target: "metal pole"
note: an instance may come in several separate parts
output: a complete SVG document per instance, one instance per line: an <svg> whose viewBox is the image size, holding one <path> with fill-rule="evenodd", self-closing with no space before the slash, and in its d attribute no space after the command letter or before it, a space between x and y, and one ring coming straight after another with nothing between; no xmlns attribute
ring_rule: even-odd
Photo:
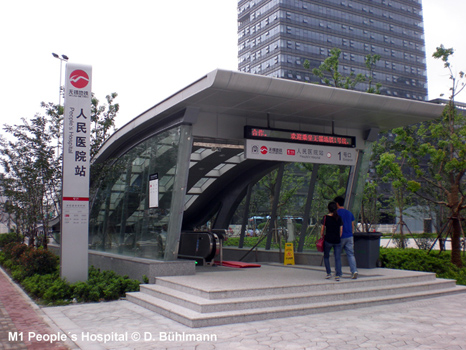
<svg viewBox="0 0 466 350"><path fill-rule="evenodd" d="M271 220L271 224L269 226L269 231L266 243L266 250L270 250L271 246L273 233L276 228L277 210L279 201L280 193L282 182L284 170L284 163L281 163L278 170L275 188L274 199L272 206Z"/></svg>
<svg viewBox="0 0 466 350"><path fill-rule="evenodd" d="M59 93L59 109L61 105L62 89L62 64L63 62L60 58L60 76ZM58 112L59 114L59 111Z"/></svg>
<svg viewBox="0 0 466 350"><path fill-rule="evenodd" d="M65 55L61 55L61 57L57 54L56 53L52 53L53 57L54 57L60 60L60 72L59 91L59 108L61 105L61 99L63 90L62 79L62 65L63 61L67 62L69 58L69 57Z"/></svg>
<svg viewBox="0 0 466 350"><path fill-rule="evenodd" d="M309 183L308 196L306 201L301 230L298 247L297 251L302 253L304 245L306 233L307 233L308 224L310 216L310 212L313 198L314 194L315 184L317 180L319 165L315 163L313 166L311 178Z"/></svg>
<svg viewBox="0 0 466 350"><path fill-rule="evenodd" d="M247 193L246 197L245 206L243 214L243 218L241 227L240 238L238 248L243 248L244 243L245 231L247 227L249 212L250 201L252 192L252 184L249 184L247 189Z"/></svg>

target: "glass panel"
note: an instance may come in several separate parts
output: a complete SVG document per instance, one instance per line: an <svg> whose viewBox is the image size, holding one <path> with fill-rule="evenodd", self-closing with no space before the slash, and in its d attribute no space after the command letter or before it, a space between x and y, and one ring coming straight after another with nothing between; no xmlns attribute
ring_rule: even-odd
<svg viewBox="0 0 466 350"><path fill-rule="evenodd" d="M94 167L94 194L91 205L89 247L96 250L124 255L155 259L162 259L164 254L166 236L170 215L170 210L180 135L180 128L174 128L146 140L134 147L109 166ZM159 208L149 208L148 187L149 175L158 173L159 183Z"/></svg>
<svg viewBox="0 0 466 350"><path fill-rule="evenodd" d="M320 218L327 213L327 204L337 196L344 196L347 188L350 167L334 165L319 165L318 176L314 191L309 223L303 223L304 211L308 194L313 165L309 163L290 163L285 167L278 205L276 231L271 249L278 246L278 235L284 241L293 242L296 248L298 244L300 231L303 224L308 226L304 249L314 249L314 243L319 232ZM269 231L270 219L277 175L277 170L274 170L253 186L248 215L248 225L245 236L252 237L245 240L244 247L255 245L262 235L266 235ZM239 236L243 219L245 200L244 198L236 211L230 224L230 232L234 232L233 236ZM229 239L225 245L237 244L239 240ZM265 246L265 239L263 244L258 247Z"/></svg>

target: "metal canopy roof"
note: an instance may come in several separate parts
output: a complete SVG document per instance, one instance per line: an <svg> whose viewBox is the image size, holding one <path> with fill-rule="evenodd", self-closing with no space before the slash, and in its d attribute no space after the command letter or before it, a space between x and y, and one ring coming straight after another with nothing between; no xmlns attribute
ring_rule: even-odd
<svg viewBox="0 0 466 350"><path fill-rule="evenodd" d="M245 123L259 123L254 126L268 125L269 119L275 125L283 125L296 130L321 130L333 126L349 135L361 135L369 129L385 130L438 118L443 110L441 105L377 95L231 71L215 70L146 111L121 128L103 145L95 161L100 162L121 155L143 140L163 130L182 123L193 123L193 138L186 195L184 201L183 228L190 228L200 224L217 210L223 208L217 217L220 225L227 224L247 187L277 166L279 162L245 159L242 147L242 129ZM140 168L145 160L139 158L132 165L132 181L138 180L143 174ZM117 182L112 190L112 204L116 209L121 199L121 184ZM210 138L216 141L228 143L228 147L209 147ZM174 169L161 176L160 182L172 181ZM142 202L136 202L135 213L143 206Z"/></svg>
<svg viewBox="0 0 466 350"><path fill-rule="evenodd" d="M267 113L273 116L273 120L312 125L327 125L333 121L337 127L364 131L373 128L388 130L398 127L410 125L437 118L442 114L443 106L426 102L403 99L317 85L233 71L215 70L146 111L121 128L104 144L98 155L105 158L112 153L120 146L153 125L168 124L173 123L173 116L189 107L199 108L200 113L212 113L259 119L266 119Z"/></svg>

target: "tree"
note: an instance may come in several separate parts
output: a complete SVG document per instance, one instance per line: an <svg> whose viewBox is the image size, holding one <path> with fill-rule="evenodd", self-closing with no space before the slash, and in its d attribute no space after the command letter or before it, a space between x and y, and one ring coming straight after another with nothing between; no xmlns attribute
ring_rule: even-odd
<svg viewBox="0 0 466 350"><path fill-rule="evenodd" d="M91 158L95 156L102 145L111 135L115 130L115 119L119 111L119 103L114 103L114 99L118 96L116 92L106 96L107 105L99 105L99 100L92 93L91 118L91 124L93 124L91 132Z"/></svg>
<svg viewBox="0 0 466 350"><path fill-rule="evenodd" d="M4 169L1 184L2 193L7 199L3 204L3 210L14 218L18 231L27 237L30 245L40 245L47 246L47 236L50 226L50 220L60 214L62 166L62 138L61 133L63 117L63 107L55 104L42 102L41 107L45 109L44 115L37 115L29 121L23 118L22 124L10 126L4 125L5 136L0 137L0 163ZM119 110L119 105L113 102L117 95L113 93L105 97L109 105L99 105L99 100L92 95L91 120L93 124L91 132L91 156L95 155L100 147L115 129L115 119Z"/></svg>
<svg viewBox="0 0 466 350"><path fill-rule="evenodd" d="M360 218L362 232L371 232L372 226L379 223L382 216L383 198L384 197L381 191L381 177L376 171L369 171L365 184L361 203ZM373 143L370 161L372 165L371 168L375 170L375 164L377 164L381 155L386 151L387 147L386 145L387 137L383 136Z"/></svg>
<svg viewBox="0 0 466 350"><path fill-rule="evenodd" d="M282 218L287 215L293 215L297 206L294 200L298 197L296 195L303 182L303 178L297 174L299 169L292 163L286 165L281 183L278 182L278 170L274 170L262 178L257 184L257 190L255 191L258 198L262 198L262 206L265 210L270 211L273 205L277 186L280 186L279 201L277 207L277 215ZM278 235L276 231L274 233L274 241L278 243ZM273 222L272 227L278 227Z"/></svg>
<svg viewBox="0 0 466 350"><path fill-rule="evenodd" d="M391 183L392 195L389 200L391 207L393 207L398 216L398 224L400 231L400 247L404 249L406 246L404 235L404 212L407 206L408 206L412 203L411 196L412 194L404 185L402 170L405 167L406 159L405 155L397 156L398 152L394 153L385 153L380 156L379 163L376 168L378 173L381 174L384 170L389 169L388 173L383 177L383 181Z"/></svg>
<svg viewBox="0 0 466 350"><path fill-rule="evenodd" d="M341 50L337 48L330 49L330 56L325 59L318 68L312 69L312 73L320 79L320 82L328 86L347 89L354 89L356 85L367 80L369 84L369 89L365 92L380 94L381 83L376 83L374 88L372 85L374 79L374 70L376 63L380 60L381 56L379 55L365 55L365 64L369 73L367 77L363 73L355 74L352 72L346 76L339 72L339 67L341 52ZM306 59L303 65L306 69L310 69L310 61Z"/></svg>
<svg viewBox="0 0 466 350"><path fill-rule="evenodd" d="M0 140L1 150L0 148L1 163L5 171L2 183L3 193L7 198L6 205L4 211L13 215L15 219L17 228L28 239L31 246L35 244L47 246L47 236L50 221L57 209L56 207L57 201L55 197L61 173L60 159L56 155L56 146L52 144L53 136L49 127L50 120L43 116L36 115L30 122L22 118L23 125L5 126L4 131L14 137L11 141L3 137ZM35 242L38 237L40 242Z"/></svg>
<svg viewBox="0 0 466 350"><path fill-rule="evenodd" d="M381 201L380 203L381 195L379 192L378 183L372 180L368 180L365 185L364 188L363 198L361 204L360 220L362 227L363 232L370 232L373 224L379 221L380 217L381 207Z"/></svg>
<svg viewBox="0 0 466 350"><path fill-rule="evenodd" d="M359 74L355 75L353 72L348 76L346 77L339 72L339 61L341 53L341 50L337 48L330 49L330 56L326 58L322 64L317 68L313 68L312 73L321 79L319 80L326 85L335 87L339 88L352 89L360 82L365 80L364 74ZM308 69L310 68L310 62L306 59L303 66Z"/></svg>
<svg viewBox="0 0 466 350"><path fill-rule="evenodd" d="M330 52L330 56L317 68L312 69L312 73L318 77L323 84L339 88L350 89L354 89L358 83L368 81L368 87L366 92L371 93L380 94L381 83L374 83L374 72L376 64L382 57L377 54L365 56L365 63L368 73L365 75L361 73L355 75L352 71L349 76L345 76L339 72L339 67L341 50L337 48L333 48ZM369 230L368 219L375 220L378 216L375 209L378 207L378 199L374 190L378 185L372 181L365 184L369 187L365 191L364 199L362 203L361 214L362 218L362 222L366 224L366 230ZM319 176L319 179L323 179L323 186L330 192L321 194L324 199L328 193L341 191L340 189L345 187L339 186L337 191L334 183L327 184L328 180L332 181L333 177L323 176ZM311 64L309 60L305 60L304 65L305 69L310 69ZM322 167L319 171L324 171L325 167ZM336 173L329 175L338 175ZM366 208L370 210L368 212Z"/></svg>
<svg viewBox="0 0 466 350"><path fill-rule="evenodd" d="M338 196L343 196L346 190L349 173L349 167L340 165L331 165L323 164L319 166L318 174L319 182L316 191L318 197L323 201L322 205L326 213L327 211L327 206L329 201L333 201L334 198Z"/></svg>
<svg viewBox="0 0 466 350"><path fill-rule="evenodd" d="M465 174L466 170L466 118L464 114L459 112L455 104L455 98L464 88L464 72L455 74L449 61L454 52L452 48L446 49L442 45L434 52L433 57L442 60L451 80L450 96L441 116L438 120L421 123L414 127L398 128L393 131L396 135L395 140L396 146L402 149L400 156L406 159L405 163L391 162L387 168L388 174L404 188L414 193L425 200L447 208L449 212L450 231L452 244L452 253L451 260L457 267L462 267L461 254L461 211L466 208ZM408 172L403 169L407 167L413 169L414 173L410 177Z"/></svg>
<svg viewBox="0 0 466 350"><path fill-rule="evenodd" d="M377 54L373 54L375 55L366 55L365 58L365 64L369 72L369 74L367 77L368 82L369 86L367 91L365 92L379 94L381 93L380 89L382 85L380 82L377 82L374 88L372 85L374 81L374 69L376 64L381 58L381 56Z"/></svg>

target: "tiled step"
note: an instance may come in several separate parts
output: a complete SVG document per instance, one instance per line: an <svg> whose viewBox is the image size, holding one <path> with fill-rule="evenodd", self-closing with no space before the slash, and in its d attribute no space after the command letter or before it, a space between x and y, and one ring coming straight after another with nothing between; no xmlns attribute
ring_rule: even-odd
<svg viewBox="0 0 466 350"><path fill-rule="evenodd" d="M298 316L342 310L415 300L456 293L466 292L466 287L457 287L430 291L423 291L358 299L351 299L291 305L277 306L206 313L202 313L155 297L144 293L127 293L128 300L192 328L220 325L243 322L248 322L278 318Z"/></svg>
<svg viewBox="0 0 466 350"><path fill-rule="evenodd" d="M243 297L251 297L261 295L269 295L286 294L290 293L290 287L294 293L317 292L322 291L346 289L359 288L367 288L390 285L416 283L421 283L436 280L435 273L419 273L405 276L393 277L378 276L368 279L359 279L356 284L353 280L347 281L343 280L338 283L334 283L330 284L324 280L319 283L303 283L294 285L274 286L251 286L244 288L227 289L220 286L214 290L209 290L198 287L192 286L179 282L179 280L173 281L168 278L158 278L155 285L141 285L142 288L152 288L152 286L159 286L164 287L191 295L207 299L219 299Z"/></svg>
<svg viewBox="0 0 466 350"><path fill-rule="evenodd" d="M447 280L434 280L422 283L400 284L395 284L383 287L379 286L374 286L370 287L362 286L352 289L337 288L332 290L322 291L310 290L306 292L295 292L294 289L285 294L257 295L253 296L219 299L207 299L165 287L156 285L141 285L141 292L166 301L179 305L197 312L204 313L261 308L275 306L295 305L299 304L325 302L353 299L357 299L415 292L453 288L455 287L455 281Z"/></svg>
<svg viewBox="0 0 466 350"><path fill-rule="evenodd" d="M293 270L284 270L280 273L298 274L296 279L279 284L275 276L259 279L267 273L249 276L245 274L240 276L241 280L236 281L237 275L217 275L205 280L205 276L193 277L157 277L155 285L142 285L139 293L127 293L128 300L191 327L201 327L303 315L398 302L438 296L448 294L466 292L466 287L457 286L453 280L436 279L435 274L418 272L401 272L393 273L387 270L378 273L373 271L366 273L364 277L357 280L346 278L339 282L323 280L321 271L305 272ZM311 279L307 280L308 274L313 274Z"/></svg>

